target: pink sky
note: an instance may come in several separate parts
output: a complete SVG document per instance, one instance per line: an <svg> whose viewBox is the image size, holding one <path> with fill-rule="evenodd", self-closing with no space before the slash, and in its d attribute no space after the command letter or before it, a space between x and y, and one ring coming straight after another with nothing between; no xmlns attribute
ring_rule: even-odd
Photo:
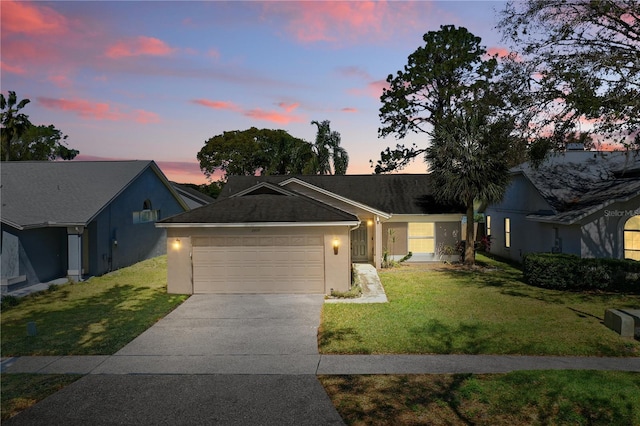
<svg viewBox="0 0 640 426"><path fill-rule="evenodd" d="M420 46L423 34L445 24L464 26L483 39L483 44L492 52L506 52L494 28L500 2L351 1L339 2L32 2L3 0L0 4L2 45L1 80L3 93L11 90L32 101L24 110L35 124L52 124L69 136L68 145L81 151L80 159L154 159L171 181L201 183L206 182L195 157L207 139L226 131L259 128L284 129L295 136L312 142L316 128L310 121L331 120L331 129L339 132L350 157L349 174L372 173L368 160L378 160L380 151L399 142L392 138L378 139L380 96L387 75L404 67L407 56ZM427 142L422 136L410 136L403 143L424 146ZM426 166L419 161L405 171L425 172Z"/></svg>

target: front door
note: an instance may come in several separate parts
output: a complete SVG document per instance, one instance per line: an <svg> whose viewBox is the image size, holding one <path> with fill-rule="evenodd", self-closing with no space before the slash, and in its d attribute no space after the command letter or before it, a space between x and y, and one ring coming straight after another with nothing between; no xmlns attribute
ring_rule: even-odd
<svg viewBox="0 0 640 426"><path fill-rule="evenodd" d="M357 262L364 262L368 261L368 236L367 227L364 223L358 228L351 232L351 253L352 261Z"/></svg>

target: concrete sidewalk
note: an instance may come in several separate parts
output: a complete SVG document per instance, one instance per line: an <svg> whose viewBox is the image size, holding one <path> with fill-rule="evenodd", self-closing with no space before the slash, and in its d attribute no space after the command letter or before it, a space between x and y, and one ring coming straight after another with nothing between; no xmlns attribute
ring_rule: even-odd
<svg viewBox="0 0 640 426"><path fill-rule="evenodd" d="M21 357L3 358L1 364L1 372L8 373L118 375L336 375L361 374L408 374L503 373L520 370L592 370L640 372L640 357L627 358L576 357L496 355L271 355L160 355L64 356Z"/></svg>

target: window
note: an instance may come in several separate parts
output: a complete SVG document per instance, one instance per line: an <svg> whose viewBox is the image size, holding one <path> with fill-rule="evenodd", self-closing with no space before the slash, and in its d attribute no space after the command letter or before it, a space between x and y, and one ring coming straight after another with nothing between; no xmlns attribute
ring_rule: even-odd
<svg viewBox="0 0 640 426"><path fill-rule="evenodd" d="M511 239L510 222L510 218L505 218L504 220L505 240L505 246L506 248L510 248L511 244Z"/></svg>
<svg viewBox="0 0 640 426"><path fill-rule="evenodd" d="M624 257L627 259L631 259L640 261L640 215L636 215L626 221L624 229Z"/></svg>
<svg viewBox="0 0 640 426"><path fill-rule="evenodd" d="M156 222L159 218L159 210L152 210L151 202L148 199L143 202L143 207L141 211L133 211L133 223L135 224L152 222Z"/></svg>
<svg viewBox="0 0 640 426"><path fill-rule="evenodd" d="M434 223L408 223L408 250L414 253L435 253Z"/></svg>
<svg viewBox="0 0 640 426"><path fill-rule="evenodd" d="M486 235L489 236L491 235L491 216L487 215L485 220L486 224Z"/></svg>

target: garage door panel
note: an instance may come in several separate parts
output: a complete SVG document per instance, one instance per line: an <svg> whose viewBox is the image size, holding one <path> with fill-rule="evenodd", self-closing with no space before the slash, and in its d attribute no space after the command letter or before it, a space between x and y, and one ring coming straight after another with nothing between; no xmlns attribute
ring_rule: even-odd
<svg viewBox="0 0 640 426"><path fill-rule="evenodd" d="M193 261L194 293L274 293L283 292L306 293L324 293L324 257L323 236L263 236L237 238L221 236L202 239L194 243L193 252ZM220 242L224 241L225 245L211 246L206 243Z"/></svg>

